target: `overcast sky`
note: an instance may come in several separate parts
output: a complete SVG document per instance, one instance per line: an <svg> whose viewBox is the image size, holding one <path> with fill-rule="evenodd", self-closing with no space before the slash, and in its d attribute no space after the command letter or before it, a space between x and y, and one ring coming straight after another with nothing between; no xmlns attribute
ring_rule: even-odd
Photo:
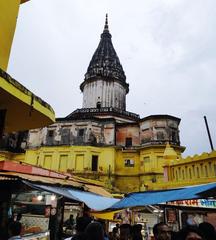
<svg viewBox="0 0 216 240"><path fill-rule="evenodd" d="M216 148L216 82L215 78L216 54L216 0L208 0L101 0L32 0L25 4L21 5L9 64L8 73L52 106L55 111L57 117L64 117L76 109L82 107L82 95L79 86L83 79L92 56L97 47L103 30L106 12L109 16L109 26L113 43L127 77L127 81L130 85L130 90L127 96L127 110L138 114L142 117L155 114L169 114L181 118L180 129L181 144L187 147L184 156L211 151L203 118L206 114L214 143Z"/></svg>

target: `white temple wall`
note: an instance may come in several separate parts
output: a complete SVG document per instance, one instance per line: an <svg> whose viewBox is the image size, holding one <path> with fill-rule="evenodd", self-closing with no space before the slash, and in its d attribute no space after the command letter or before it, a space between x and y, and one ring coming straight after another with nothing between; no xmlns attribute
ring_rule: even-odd
<svg viewBox="0 0 216 240"><path fill-rule="evenodd" d="M83 108L97 108L97 103L99 102L101 103L101 107L113 107L118 108L122 110L125 110L126 97L126 91L124 87L119 83L115 81L110 81L96 80L98 81L91 82L86 84L83 91Z"/></svg>

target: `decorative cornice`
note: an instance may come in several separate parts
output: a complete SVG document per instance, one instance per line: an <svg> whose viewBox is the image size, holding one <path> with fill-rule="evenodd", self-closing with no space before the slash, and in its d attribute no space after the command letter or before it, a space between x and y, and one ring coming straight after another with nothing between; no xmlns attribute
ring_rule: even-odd
<svg viewBox="0 0 216 240"><path fill-rule="evenodd" d="M84 118L82 117L89 118L89 116L104 115L104 114L108 115L111 114L118 116L119 116L131 119L136 121L139 120L139 115L134 113L111 107L104 107L100 108L85 108L77 109L71 113L71 114L66 117L66 119L71 119L79 117Z"/></svg>

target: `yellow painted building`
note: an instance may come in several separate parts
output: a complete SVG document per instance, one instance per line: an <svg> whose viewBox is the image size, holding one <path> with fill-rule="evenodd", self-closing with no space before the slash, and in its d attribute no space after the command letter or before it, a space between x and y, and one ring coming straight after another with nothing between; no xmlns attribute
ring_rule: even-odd
<svg viewBox="0 0 216 240"><path fill-rule="evenodd" d="M204 153L200 155L195 155L190 157L175 159L171 161L164 166L164 170L166 174L167 178L165 179L170 186L174 187L178 187L188 185L194 185L207 183L216 181L216 151L213 151L209 153Z"/></svg>
<svg viewBox="0 0 216 240"><path fill-rule="evenodd" d="M105 147L83 146L52 146L50 147L46 146L33 149L26 149L24 163L32 164L56 171L72 173L77 176L92 179L103 181L106 185L109 188L114 192L126 192L148 190L152 189L155 185L160 184L163 180L164 151L165 146L156 145L158 146L144 147L141 149L122 149L118 147ZM180 157L182 148L176 148L176 156ZM94 160L97 159L97 163L94 167Z"/></svg>
<svg viewBox="0 0 216 240"><path fill-rule="evenodd" d="M105 182L106 186L116 192L126 192L163 189L173 188L185 186L202 184L216 181L216 151L212 152L185 158L181 157L182 148L176 148L167 144L166 148L163 146L145 147L147 148L125 150L115 147L70 146L48 147L43 147L36 149L30 149L26 151L25 162L61 172L70 172L78 176L91 179L96 179ZM92 171L92 160L93 156L98 156L98 171ZM20 160L25 156L18 155Z"/></svg>

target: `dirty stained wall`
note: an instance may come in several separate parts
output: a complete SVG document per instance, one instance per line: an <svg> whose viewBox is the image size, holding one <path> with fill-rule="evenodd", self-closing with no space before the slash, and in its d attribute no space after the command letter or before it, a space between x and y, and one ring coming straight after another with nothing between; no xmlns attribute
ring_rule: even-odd
<svg viewBox="0 0 216 240"><path fill-rule="evenodd" d="M140 144L140 138L139 133L140 131L139 124L133 125L127 124L123 124L125 125L117 125L116 130L116 144L119 146L128 146L129 148L129 145L134 146L139 146ZM128 142L126 141L129 140Z"/></svg>
<svg viewBox="0 0 216 240"><path fill-rule="evenodd" d="M27 143L28 148L41 147L39 146L67 145L71 146L72 145L114 145L115 141L115 137L114 124L111 122L103 121L97 122L99 121L86 121L85 120L81 121L58 122L47 127L40 129L29 130L28 145Z"/></svg>
<svg viewBox="0 0 216 240"><path fill-rule="evenodd" d="M145 120L140 122L140 144L147 144L153 141L160 142L171 142L174 144L180 144L179 137L178 121L171 119L160 119L154 120L156 119L148 119L150 120Z"/></svg>

